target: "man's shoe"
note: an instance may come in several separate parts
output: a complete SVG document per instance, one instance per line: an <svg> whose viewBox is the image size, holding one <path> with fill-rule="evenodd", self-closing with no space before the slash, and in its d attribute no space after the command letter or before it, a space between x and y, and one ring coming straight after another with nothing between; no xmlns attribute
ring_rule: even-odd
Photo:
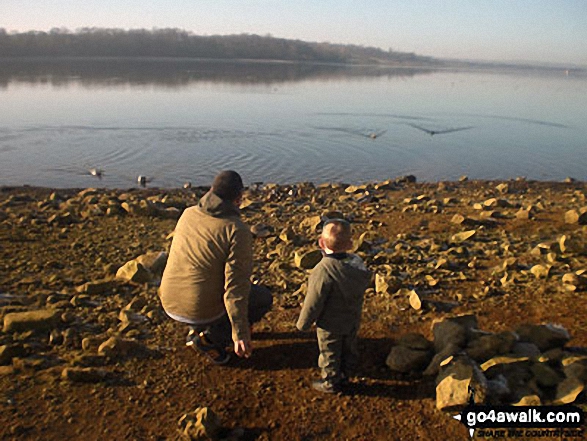
<svg viewBox="0 0 587 441"><path fill-rule="evenodd" d="M334 394L340 392L340 388L339 385L333 383L327 380L320 380L312 381L312 388L317 391L330 394Z"/></svg>
<svg viewBox="0 0 587 441"><path fill-rule="evenodd" d="M203 354L213 363L217 365L223 365L229 362L230 358L230 353L228 353L224 347L213 344L207 337L204 331L196 335L190 331L186 345Z"/></svg>

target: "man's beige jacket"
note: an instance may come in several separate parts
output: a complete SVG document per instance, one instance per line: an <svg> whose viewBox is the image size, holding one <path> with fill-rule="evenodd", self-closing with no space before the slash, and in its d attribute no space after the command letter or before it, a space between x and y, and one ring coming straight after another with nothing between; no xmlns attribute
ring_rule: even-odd
<svg viewBox="0 0 587 441"><path fill-rule="evenodd" d="M240 220L239 210L233 203L223 200L212 192L208 192L200 201L198 205L185 210L177 223L166 267L163 276L159 292L163 308L169 313L197 324L205 324L221 317L227 312L232 325L232 336L234 341L251 339L248 320L248 303L251 285L250 280L252 269L252 235L247 225Z"/></svg>

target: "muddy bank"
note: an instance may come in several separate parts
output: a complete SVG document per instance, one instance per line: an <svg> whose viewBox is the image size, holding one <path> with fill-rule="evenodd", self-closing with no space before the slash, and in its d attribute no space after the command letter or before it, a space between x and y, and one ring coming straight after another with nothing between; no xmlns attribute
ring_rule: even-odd
<svg viewBox="0 0 587 441"><path fill-rule="evenodd" d="M587 347L586 291L587 185L579 182L559 183L516 181L499 182L475 181L421 184L407 178L361 186L296 184L252 186L247 192L241 211L255 236L255 281L269 286L276 295L275 308L255 330L255 357L223 367L210 366L197 354L183 348L184 327L165 318L157 301L157 282L176 220L183 209L194 204L207 189L135 189L131 190L15 188L0 188L0 318L4 327L0 335L0 432L5 438L42 439L177 439L179 417L201 406L210 406L228 428L244 428L243 439L453 439L467 436L465 428L437 407L435 376L421 375L427 366L392 369L385 363L391 350L401 344L407 333L417 333L434 345L433 322L459 314L473 314L477 320L476 327L486 333L503 335L525 324L559 324L570 334L564 348ZM322 397L308 387L317 372L315 335L296 332L294 325L305 290L304 283L313 260L317 236L324 218L343 216L353 223L356 250L376 275L366 297L361 334L361 377L345 395ZM546 403L556 398L556 386L565 379L563 366L565 348L551 364L555 366L548 386L539 382L527 393ZM585 401L579 392L574 402Z"/></svg>

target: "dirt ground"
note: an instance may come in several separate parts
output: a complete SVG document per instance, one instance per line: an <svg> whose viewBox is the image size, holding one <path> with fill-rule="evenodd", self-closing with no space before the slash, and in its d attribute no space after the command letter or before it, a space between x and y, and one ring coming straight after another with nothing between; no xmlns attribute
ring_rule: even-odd
<svg viewBox="0 0 587 441"><path fill-rule="evenodd" d="M201 355L184 346L186 327L163 317L144 324L144 343L158 349L158 357L121 359L105 366L112 374L108 381L93 384L65 382L59 377L70 352L82 349L51 348L45 336L0 334L0 345L22 341L46 362L35 364L27 358L13 360L13 367L0 372L0 435L1 439L56 440L179 440L178 418L200 406L210 406L227 428L244 428L244 440L448 440L469 438L466 428L447 413L436 410L434 378L393 374L384 362L397 337L408 332L419 332L432 340L431 323L447 314L439 310L415 311L392 296L368 291L360 336L361 363L358 377L345 393L330 396L313 391L309 384L318 374L315 332L301 333L294 329L300 302L293 289L271 277L265 259L266 239L256 238L255 248L259 261L256 276L271 287L275 295L275 307L253 330L254 355L249 359L236 359L227 366L211 366ZM22 304L31 309L52 293L75 293L75 285L104 277L104 265L121 264L147 251L166 249L176 220L153 217L98 217L61 228L41 220L39 201L46 201L53 190L22 187L0 189L0 209L6 214L0 218L0 294L34 297L35 302ZM474 313L481 329L493 332L511 330L521 323L560 323L571 333L573 346L587 346L587 297L585 291L570 292L561 288L561 275L567 270L587 269L587 259L584 251L554 265L555 274L547 279L524 281L501 289L497 295L477 296L505 254L489 253L463 281L448 277L431 295L434 299L456 303L450 314ZM381 238L415 235L422 239L443 237L464 230L450 221L455 214L477 215L473 204L491 197L498 182L451 183L447 188L433 184L409 184L388 193L386 202L377 204L357 215L358 232L369 223ZM514 209L504 209L505 217L496 216L488 227L487 249L504 237L516 246L515 256L522 264L531 262L528 252L541 241L555 241L563 233L585 240L585 226L565 223L565 211L585 205L586 184L526 183L511 184L515 191L500 197L541 204L533 219L516 219ZM73 308L84 335L107 332L96 317L115 310L106 298L100 308ZM443 210L404 210L406 198L415 198L423 193L438 199L457 198L461 203L446 203ZM141 291L157 303L156 286L131 285L121 288L117 295L128 300ZM262 214L244 211L244 221L254 224ZM0 303L0 318L14 309L14 303ZM377 257L365 259L371 268L377 270ZM57 190L70 196L80 190ZM145 194L158 194L164 190L148 189ZM406 258L401 264L413 265Z"/></svg>

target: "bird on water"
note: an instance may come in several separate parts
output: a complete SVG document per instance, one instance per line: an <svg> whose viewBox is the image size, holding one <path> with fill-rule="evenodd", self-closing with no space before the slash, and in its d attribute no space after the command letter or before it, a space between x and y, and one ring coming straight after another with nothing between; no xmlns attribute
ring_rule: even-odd
<svg viewBox="0 0 587 441"><path fill-rule="evenodd" d="M429 134L431 136L437 135L439 134L443 134L460 131L472 129L474 127L472 126L453 128L442 130L432 130L415 124L409 123L408 124L408 125Z"/></svg>

